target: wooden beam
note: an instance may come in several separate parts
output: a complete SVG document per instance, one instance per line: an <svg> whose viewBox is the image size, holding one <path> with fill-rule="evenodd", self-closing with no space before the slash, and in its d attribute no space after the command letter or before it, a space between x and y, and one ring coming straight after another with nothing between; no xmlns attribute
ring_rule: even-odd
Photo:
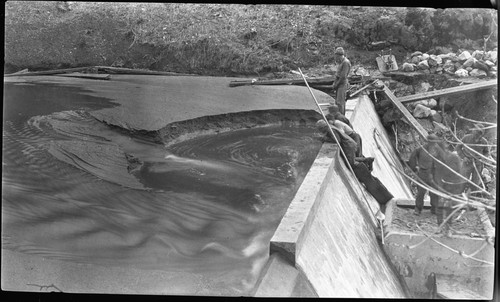
<svg viewBox="0 0 500 302"><path fill-rule="evenodd" d="M78 67L78 68L58 69L54 70L42 71L27 72L21 73L5 74L4 77L19 76L29 76L46 75L50 75L68 73L83 71L89 69L89 67Z"/></svg>
<svg viewBox="0 0 500 302"><path fill-rule="evenodd" d="M394 105L399 109L406 119L418 133L425 140L428 134L428 133L423 127L413 116L406 108L390 90L385 84L383 90L383 91Z"/></svg>
<svg viewBox="0 0 500 302"><path fill-rule="evenodd" d="M414 95L411 95L398 98L401 103L407 103L425 99L434 98L442 96L474 91L484 89L492 88L498 86L498 82L495 78L495 80L491 80L478 83L470 84L433 91L431 91Z"/></svg>
<svg viewBox="0 0 500 302"><path fill-rule="evenodd" d="M251 80L241 80L231 81L229 84L230 87L242 86L247 85L305 85L303 79L284 79L262 80L256 80L249 79ZM334 78L332 75L331 77L311 78L307 80L310 85L318 84L323 85L333 84Z"/></svg>
<svg viewBox="0 0 500 302"><path fill-rule="evenodd" d="M54 74L57 76L69 77L84 78L89 79L104 80L108 80L110 79L110 75L108 74L95 74L77 73L69 73L67 74Z"/></svg>
<svg viewBox="0 0 500 302"><path fill-rule="evenodd" d="M89 66L87 67L82 67L62 69L51 70L43 71L38 71L22 73L5 74L4 77L21 76L51 75L71 73L85 71L89 70L102 71L109 73L120 74L130 74L153 75L157 75L180 76L196 76L193 74L187 74L171 72L160 71L156 71L141 69L134 69L117 67L101 66Z"/></svg>

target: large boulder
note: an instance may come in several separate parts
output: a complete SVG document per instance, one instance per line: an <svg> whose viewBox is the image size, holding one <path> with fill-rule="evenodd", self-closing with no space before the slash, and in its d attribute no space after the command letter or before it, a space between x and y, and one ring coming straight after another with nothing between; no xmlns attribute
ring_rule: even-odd
<svg viewBox="0 0 500 302"><path fill-rule="evenodd" d="M429 69L429 65L427 60L424 60L418 63L418 68L422 70L426 70Z"/></svg>
<svg viewBox="0 0 500 302"><path fill-rule="evenodd" d="M485 72L489 71L489 66L484 62L478 60L476 61L475 61L472 67L477 69L484 70Z"/></svg>
<svg viewBox="0 0 500 302"><path fill-rule="evenodd" d="M419 104L418 104L413 111L413 116L416 118L425 118L429 117L431 113L431 109L423 105Z"/></svg>
<svg viewBox="0 0 500 302"><path fill-rule="evenodd" d="M491 62L493 61L487 60L483 62L488 66L489 69L495 66L495 63Z"/></svg>
<svg viewBox="0 0 500 302"><path fill-rule="evenodd" d="M420 105L418 104L425 106L429 108L434 108L438 106L438 103L436 99L430 98L431 99L426 99L415 102L415 105Z"/></svg>
<svg viewBox="0 0 500 302"><path fill-rule="evenodd" d="M364 68L365 67L359 66L355 66L357 67L352 68L353 72L354 75L369 76L371 76L370 75L369 71Z"/></svg>
<svg viewBox="0 0 500 302"><path fill-rule="evenodd" d="M413 56L410 61L411 64L418 64L421 60L421 56Z"/></svg>
<svg viewBox="0 0 500 302"><path fill-rule="evenodd" d="M423 53L419 51L415 51L417 52L413 52L411 55L412 58L416 56L421 56Z"/></svg>
<svg viewBox="0 0 500 302"><path fill-rule="evenodd" d="M462 68L459 69L455 71L455 75L459 77L468 77L469 75L468 71Z"/></svg>
<svg viewBox="0 0 500 302"><path fill-rule="evenodd" d="M422 56L422 60L426 60L431 56L429 54L425 53L423 53Z"/></svg>
<svg viewBox="0 0 500 302"><path fill-rule="evenodd" d="M449 53L448 55L450 59L454 62L460 61L459 60L458 55L454 53Z"/></svg>
<svg viewBox="0 0 500 302"><path fill-rule="evenodd" d="M415 93L423 93L429 91L429 89L433 86L427 82L421 82L420 85L415 85L415 88L414 86Z"/></svg>
<svg viewBox="0 0 500 302"><path fill-rule="evenodd" d="M470 58L466 60L463 64L464 69L465 68L470 67L472 67L477 60L473 57L470 57Z"/></svg>
<svg viewBox="0 0 500 302"><path fill-rule="evenodd" d="M493 51L488 51L485 55L483 59L486 60L488 60L494 63L498 62L497 61L497 51L495 50Z"/></svg>
<svg viewBox="0 0 500 302"><path fill-rule="evenodd" d="M480 50L476 50L472 53L472 57L476 59L477 60L482 60L485 54L485 52Z"/></svg>
<svg viewBox="0 0 500 302"><path fill-rule="evenodd" d="M407 72L411 72L415 71L415 66L417 65L409 63L404 63L402 66L402 71Z"/></svg>
<svg viewBox="0 0 500 302"><path fill-rule="evenodd" d="M469 59L470 57L471 59L471 55L468 51L464 51L458 56L458 60L461 61L465 61Z"/></svg>
<svg viewBox="0 0 500 302"><path fill-rule="evenodd" d="M430 116L432 120L433 121L438 123L442 123L443 119L440 113L435 110L431 110L431 112Z"/></svg>
<svg viewBox="0 0 500 302"><path fill-rule="evenodd" d="M452 60L448 59L443 65L442 67L444 71L444 72L449 73L454 73L456 69L454 63L453 64Z"/></svg>
<svg viewBox="0 0 500 302"><path fill-rule="evenodd" d="M470 71L469 75L475 77L486 77L487 75L486 71L478 69L472 69L474 70Z"/></svg>
<svg viewBox="0 0 500 302"><path fill-rule="evenodd" d="M441 65L442 63L443 62L441 57L435 55L431 55L428 60L429 65L434 67L435 66Z"/></svg>

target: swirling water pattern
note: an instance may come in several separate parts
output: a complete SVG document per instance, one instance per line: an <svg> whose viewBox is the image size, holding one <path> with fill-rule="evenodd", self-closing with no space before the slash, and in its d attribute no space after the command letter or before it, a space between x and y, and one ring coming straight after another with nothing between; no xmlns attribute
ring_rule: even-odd
<svg viewBox="0 0 500 302"><path fill-rule="evenodd" d="M86 96L85 103L63 99L65 105L37 111L30 107L30 113L11 107L22 114L4 113L2 195L3 203L2 248L60 260L109 266L130 267L178 272L190 272L207 276L213 293L244 295L254 286L259 272L267 259L269 241L288 205L319 150L320 142L312 138L314 130L308 128L272 127L242 130L197 138L174 145L167 150L164 146L137 139L112 129L94 119L88 112L99 105L93 104L91 97ZM129 154L141 162L135 169L129 169L126 158ZM8 96L7 108L17 98Z"/></svg>

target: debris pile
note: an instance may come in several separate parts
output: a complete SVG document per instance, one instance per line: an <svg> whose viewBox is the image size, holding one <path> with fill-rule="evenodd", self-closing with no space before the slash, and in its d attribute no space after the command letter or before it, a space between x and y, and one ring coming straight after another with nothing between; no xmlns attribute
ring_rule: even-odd
<svg viewBox="0 0 500 302"><path fill-rule="evenodd" d="M497 63L497 48L491 51L475 50L472 53L467 50L456 53L451 52L444 54L430 54L417 51L411 54L402 65L401 70L405 72L413 72L417 71L430 74L447 74L459 77L476 77L480 78L487 77L496 77L498 68Z"/></svg>

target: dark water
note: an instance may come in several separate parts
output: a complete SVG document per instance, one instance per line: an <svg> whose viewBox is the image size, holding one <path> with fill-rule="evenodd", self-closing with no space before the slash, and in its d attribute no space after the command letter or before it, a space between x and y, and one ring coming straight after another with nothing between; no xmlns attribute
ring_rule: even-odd
<svg viewBox="0 0 500 302"><path fill-rule="evenodd" d="M117 106L105 99L80 95L77 89L67 87L11 85L7 83L4 96L3 164L2 187L2 248L73 262L187 273L203 276L209 294L245 295L251 290L268 255L269 241L288 205L319 150L320 144L311 128L274 127L240 130L216 135L199 137L167 148L120 133L100 123L91 116L92 109ZM136 164L130 165L126 158L133 160ZM172 293L178 293L172 284Z"/></svg>

